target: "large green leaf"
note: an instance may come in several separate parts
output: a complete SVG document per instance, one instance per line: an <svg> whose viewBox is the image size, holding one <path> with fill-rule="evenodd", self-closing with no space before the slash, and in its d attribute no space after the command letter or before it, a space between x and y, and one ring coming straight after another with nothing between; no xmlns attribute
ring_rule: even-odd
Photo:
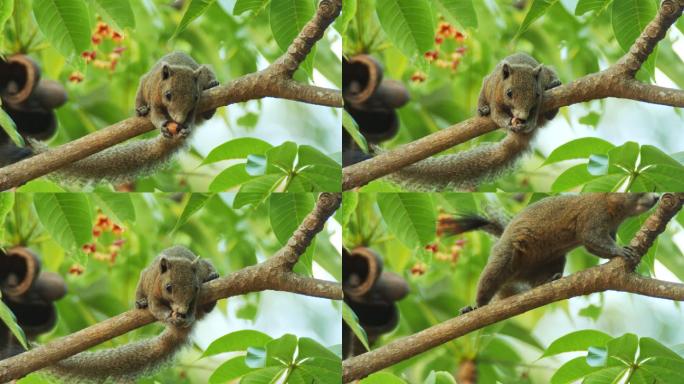
<svg viewBox="0 0 684 384"><path fill-rule="evenodd" d="M187 8L185 13L174 34L172 38L176 36L182 32L190 23L207 11L210 6L214 4L216 0L190 0L190 3Z"/></svg>
<svg viewBox="0 0 684 384"><path fill-rule="evenodd" d="M252 205L255 207L264 202L268 197L283 180L284 176L277 174L270 174L257 177L247 182L242 185L234 200L233 205L236 209L246 205Z"/></svg>
<svg viewBox="0 0 684 384"><path fill-rule="evenodd" d="M353 19L355 15L357 10L358 0L346 0L342 2L342 8L340 16L337 19L334 24L335 29L342 35L344 36L347 28L349 24Z"/></svg>
<svg viewBox="0 0 684 384"><path fill-rule="evenodd" d="M272 0L270 7L270 24L273 35L278 45L284 53L295 38L312 17L315 11L314 4L311 0ZM302 67L310 77L313 73L313 62L315 55L315 46L302 64Z"/></svg>
<svg viewBox="0 0 684 384"><path fill-rule="evenodd" d="M75 193L39 193L34 195L34 204L38 217L46 231L66 250L74 250L91 241L92 237L92 227L93 221L91 208L88 199L85 194Z"/></svg>
<svg viewBox="0 0 684 384"><path fill-rule="evenodd" d="M37 24L46 39L59 51L66 57L69 58L89 49L90 45L90 22L88 10L86 4L83 0L33 0L33 9Z"/></svg>
<svg viewBox="0 0 684 384"><path fill-rule="evenodd" d="M429 195L418 193L385 193L378 194L377 201L384 220L387 224L388 228L404 243L410 247L414 247L426 245L435 238L436 217L432 199Z"/></svg>
<svg viewBox="0 0 684 384"><path fill-rule="evenodd" d="M580 356L569 361L562 365L553 375L551 379L551 384L568 384L573 383L585 376L600 369L601 368L592 367L587 364L585 356Z"/></svg>
<svg viewBox="0 0 684 384"><path fill-rule="evenodd" d="M245 159L249 154L258 155L264 155L268 150L272 148L272 145L262 140L248 137L245 137L232 140L224 143L213 149L202 162L202 165L230 159Z"/></svg>
<svg viewBox="0 0 684 384"><path fill-rule="evenodd" d="M377 372L360 381L360 384L406 384L407 382L396 376L390 373L386 372Z"/></svg>
<svg viewBox="0 0 684 384"><path fill-rule="evenodd" d="M341 176L342 172L341 165L315 148L307 145L301 145L298 149L297 175L312 184L314 191L338 192L341 191Z"/></svg>
<svg viewBox="0 0 684 384"><path fill-rule="evenodd" d="M421 57L426 52L432 49L434 42L434 25L430 3L425 0L377 0L377 14L381 25L391 42L400 49L403 53L409 57Z"/></svg>
<svg viewBox="0 0 684 384"><path fill-rule="evenodd" d="M588 329L574 332L565 335L555 340L551 344L542 355L542 357L546 357L555 355L566 352L585 351L591 346L603 346L613 338L609 335L600 331Z"/></svg>
<svg viewBox="0 0 684 384"><path fill-rule="evenodd" d="M95 4L97 4L99 10L103 12L108 17L120 28L135 28L135 18L129 2L128 0L93 0Z"/></svg>
<svg viewBox="0 0 684 384"><path fill-rule="evenodd" d="M252 179L254 177L247 173L245 163L237 164L225 169L214 178L209 187L209 192L220 192L225 191Z"/></svg>
<svg viewBox="0 0 684 384"><path fill-rule="evenodd" d="M119 220L123 221L134 222L136 217L134 205L129 194L124 193L104 192L97 192L93 195L98 197L100 202L106 206L106 209L110 210Z"/></svg>
<svg viewBox="0 0 684 384"><path fill-rule="evenodd" d="M238 356L222 363L212 374L209 379L209 384L221 384L229 382L254 370L246 365L244 356Z"/></svg>
<svg viewBox="0 0 684 384"><path fill-rule="evenodd" d="M273 339L268 335L259 331L253 330L240 330L225 335L213 341L207 348L202 355L202 357L212 356L217 354L229 352L246 351L248 347L264 347L266 344Z"/></svg>
<svg viewBox="0 0 684 384"><path fill-rule="evenodd" d="M17 323L17 319L10 309L4 302L0 300L0 319L7 327L21 344L25 350L28 350L28 341L23 331ZM0 298L2 296L0 292Z"/></svg>
<svg viewBox="0 0 684 384"><path fill-rule="evenodd" d="M359 129L358 125L352 116L345 110L343 110L342 119L342 125L345 130L359 147L363 152L368 153L368 145L365 138L361 133Z"/></svg>
<svg viewBox="0 0 684 384"><path fill-rule="evenodd" d="M558 147L552 151L544 162L543 165L554 163L566 160L575 159L587 158L591 155L604 155L616 146L602 139L591 137L587 137L570 141Z"/></svg>
<svg viewBox="0 0 684 384"><path fill-rule="evenodd" d="M556 4L559 0L533 0L529 10L524 19L516 35L518 36L525 32L533 22L544 15L548 10L552 6Z"/></svg>
<svg viewBox="0 0 684 384"><path fill-rule="evenodd" d="M468 27L477 28L478 24L477 16L473 4L473 0L438 0L451 16L459 22L464 27Z"/></svg>
<svg viewBox="0 0 684 384"><path fill-rule="evenodd" d="M365 349L369 351L370 349L368 342L367 335L365 331L360 324L357 316L347 303L343 303L342 312L342 317L344 322L354 334L361 342Z"/></svg>
<svg viewBox="0 0 684 384"><path fill-rule="evenodd" d="M23 147L25 144L23 137L18 133L16 124L13 120L7 113L4 109L0 108L0 127L5 131L15 145ZM0 107L2 106L2 102L0 99Z"/></svg>
<svg viewBox="0 0 684 384"><path fill-rule="evenodd" d="M596 176L590 174L587 168L587 164L579 164L569 168L559 175L553 183L550 189L554 192L559 192L566 191L578 186L586 183L596 178Z"/></svg>
<svg viewBox="0 0 684 384"><path fill-rule="evenodd" d="M244 12L249 11L257 11L264 7L265 4L268 3L268 0L237 0L234 5L233 14L235 15L239 15Z"/></svg>
<svg viewBox="0 0 684 384"><path fill-rule="evenodd" d="M579 0L575 9L575 15L579 16L592 11L602 11L608 7L613 0Z"/></svg>
<svg viewBox="0 0 684 384"><path fill-rule="evenodd" d="M213 195L209 194L194 193L189 195L190 196L173 230L174 232L181 226L186 223L191 216L202 208Z"/></svg>
<svg viewBox="0 0 684 384"><path fill-rule="evenodd" d="M14 205L15 199L15 194L10 192L0 193L0 244L4 236L4 228L5 230L4 224L6 217L11 210Z"/></svg>
<svg viewBox="0 0 684 384"><path fill-rule="evenodd" d="M309 193L279 193L272 194L269 200L269 214L271 226L275 234L281 245L285 245L295 231L314 207L314 196ZM304 253L300 257L297 266L304 269L306 275L312 275L312 270L313 256L315 248L315 238L311 243Z"/></svg>
<svg viewBox="0 0 684 384"><path fill-rule="evenodd" d="M652 0L613 0L612 7L612 26L616 39L623 50L627 52L646 26L654 17L657 11L657 4ZM655 50L644 64L644 67L650 76L654 76L656 51Z"/></svg>
<svg viewBox="0 0 684 384"><path fill-rule="evenodd" d="M14 0L0 0L0 31L4 31L4 26L8 19L11 17L14 6Z"/></svg>

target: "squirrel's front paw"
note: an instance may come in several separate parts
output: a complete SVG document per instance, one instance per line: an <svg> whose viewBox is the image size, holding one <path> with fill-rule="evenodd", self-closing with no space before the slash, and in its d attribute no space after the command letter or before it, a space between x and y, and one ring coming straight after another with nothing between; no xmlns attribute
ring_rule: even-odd
<svg viewBox="0 0 684 384"><path fill-rule="evenodd" d="M626 259L629 263L635 264L639 261L640 257L640 256L637 251L637 250L630 246L626 246L621 249L621 256Z"/></svg>
<svg viewBox="0 0 684 384"><path fill-rule="evenodd" d="M207 278L202 282L206 282L219 278L219 274L216 272L212 272L212 273L207 276Z"/></svg>
<svg viewBox="0 0 684 384"><path fill-rule="evenodd" d="M548 90L559 86L562 84L560 80L559 79L555 79L546 84L545 89L546 90Z"/></svg>
<svg viewBox="0 0 684 384"><path fill-rule="evenodd" d="M217 80L213 80L209 82L204 89L206 90L207 89L213 88L219 85L219 82Z"/></svg>
<svg viewBox="0 0 684 384"><path fill-rule="evenodd" d="M136 108L136 112L137 116L142 117L148 115L148 114L150 110L149 106L144 105Z"/></svg>
<svg viewBox="0 0 684 384"><path fill-rule="evenodd" d="M461 308L460 311L459 311L461 315L465 314L474 310L478 308L474 306L468 306Z"/></svg>
<svg viewBox="0 0 684 384"><path fill-rule="evenodd" d="M136 301L135 304L136 308L139 309L147 308L148 306L148 302L146 298L144 298Z"/></svg>
<svg viewBox="0 0 684 384"><path fill-rule="evenodd" d="M478 112L480 116L486 116L490 115L491 111L489 106L488 105L484 105L478 108Z"/></svg>

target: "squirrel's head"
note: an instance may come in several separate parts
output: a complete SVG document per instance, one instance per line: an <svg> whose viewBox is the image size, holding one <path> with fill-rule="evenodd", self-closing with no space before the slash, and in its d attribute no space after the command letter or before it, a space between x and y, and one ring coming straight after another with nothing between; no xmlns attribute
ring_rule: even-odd
<svg viewBox="0 0 684 384"><path fill-rule="evenodd" d="M501 82L499 89L502 94L498 95L497 99L502 102L504 111L510 116L509 126L507 128L516 132L522 132L526 133L530 132L535 128L537 123L538 109L541 104L543 91L540 79L543 66L539 65L533 68L526 65L515 65L505 61L501 66Z"/></svg>
<svg viewBox="0 0 684 384"><path fill-rule="evenodd" d="M197 259L194 261L184 258L174 257L166 255L162 255L159 264L159 281L162 301L167 304L171 311L169 317L164 321L179 327L189 327L195 320L196 308L201 284L197 270Z"/></svg>
<svg viewBox="0 0 684 384"><path fill-rule="evenodd" d="M184 66L174 66L165 62L161 64L160 77L160 92L159 96L161 104L166 112L167 119L185 127L190 127L194 122L196 110L201 94L199 83L201 68L194 70Z"/></svg>
<svg viewBox="0 0 684 384"><path fill-rule="evenodd" d="M623 212L625 216L637 216L649 210L656 204L659 199L659 195L656 193L611 193L610 198L614 204L614 208L619 212Z"/></svg>

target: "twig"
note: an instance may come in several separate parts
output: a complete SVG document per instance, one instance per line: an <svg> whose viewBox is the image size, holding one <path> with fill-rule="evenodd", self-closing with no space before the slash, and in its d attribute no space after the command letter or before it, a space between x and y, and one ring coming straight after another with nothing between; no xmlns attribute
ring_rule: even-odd
<svg viewBox="0 0 684 384"><path fill-rule="evenodd" d="M669 27L681 16L684 5L683 0L664 0L656 16L646 27L629 51L617 62L605 70L582 77L570 83L549 90L544 93L542 110L546 111L573 104L598 99L613 97L636 100L644 102L680 107L684 107L684 91L656 86L639 82L634 77L659 41L663 39ZM371 181L389 174L466 141L497 129L496 125L488 118L475 117L412 142L382 153L371 159L343 168L343 190L360 187Z"/></svg>
<svg viewBox="0 0 684 384"><path fill-rule="evenodd" d="M313 238L322 230L324 224L339 206L341 201L341 194L322 193L319 198L314 210L306 217L285 246L273 257L262 263L242 269L224 277L205 283L201 288L200 304L247 293L267 290L286 291L310 296L342 300L342 284L300 276L292 272L292 268ZM156 321L151 313L144 309L133 309L79 331L18 355L0 361L0 383L20 378L30 373L85 350L91 347Z"/></svg>

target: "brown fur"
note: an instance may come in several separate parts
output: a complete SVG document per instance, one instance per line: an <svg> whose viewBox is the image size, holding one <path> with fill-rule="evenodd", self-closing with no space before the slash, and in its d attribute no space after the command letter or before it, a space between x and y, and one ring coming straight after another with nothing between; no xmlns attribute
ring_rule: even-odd
<svg viewBox="0 0 684 384"><path fill-rule="evenodd" d="M167 325L165 331L157 337L128 344L117 348L91 352L83 352L62 361L47 369L49 374L55 375L73 382L104 382L109 380L117 382L131 381L140 376L150 373L169 360L187 343L189 335L195 322L214 308L215 302L197 308L196 301L202 283L219 277L212 264L207 260L198 258L188 249L180 246L176 246L165 250L147 267L141 273L136 294L136 307L149 309L156 319ZM167 285L171 286L171 292L167 292Z"/></svg>
<svg viewBox="0 0 684 384"><path fill-rule="evenodd" d="M557 75L552 69L540 64L532 57L523 53L517 53L504 59L484 81L478 102L478 113L482 116L489 116L498 126L507 130L507 136L498 143L481 145L473 149L464 151L451 155L432 157L413 164L391 174L386 178L410 190L438 191L445 190L474 190L481 182L494 180L513 167L518 159L530 149L530 144L538 128L557 115L558 109L539 115L538 110L542 102L543 91L560 85ZM507 95L509 89L511 97Z"/></svg>
<svg viewBox="0 0 684 384"><path fill-rule="evenodd" d="M507 225L500 238L491 250L491 255L478 283L477 307L485 305L493 298L501 299L561 277L564 269L567 252L582 245L591 253L602 258L622 257L632 260L636 259L632 248L618 246L615 241L615 234L620 224L629 217L641 214L651 208L657 202L658 196L653 193L588 193L579 195L566 195L545 198L527 207L521 212ZM472 307L465 307L463 311L468 312Z"/></svg>

